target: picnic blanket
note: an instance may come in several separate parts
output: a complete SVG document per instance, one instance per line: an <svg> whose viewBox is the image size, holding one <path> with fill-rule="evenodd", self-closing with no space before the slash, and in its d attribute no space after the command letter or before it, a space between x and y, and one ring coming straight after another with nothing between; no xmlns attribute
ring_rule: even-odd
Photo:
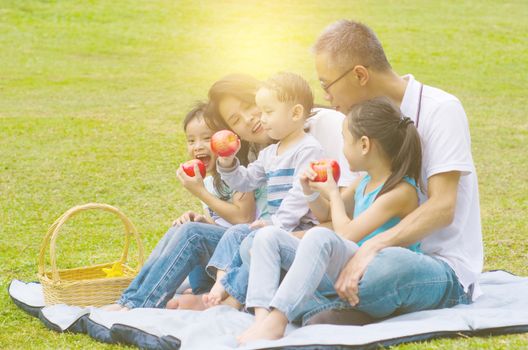
<svg viewBox="0 0 528 350"><path fill-rule="evenodd" d="M415 312L387 319L376 323L360 326L313 325L300 328L289 325L285 337L276 341L260 341L251 343L239 349L363 349L442 337L506 334L528 332L528 278L516 276L504 271L493 271L481 274L480 282L484 294L471 305L459 305L453 308ZM254 316L225 306L215 307L202 312L158 309L135 309L128 312L110 312L95 308L83 308L61 304L45 307L41 284L13 280L8 289L12 300L22 309L32 315L40 318L46 327L59 332L85 333L97 340L109 343L123 343L147 349L236 349L236 337L252 323Z"/></svg>

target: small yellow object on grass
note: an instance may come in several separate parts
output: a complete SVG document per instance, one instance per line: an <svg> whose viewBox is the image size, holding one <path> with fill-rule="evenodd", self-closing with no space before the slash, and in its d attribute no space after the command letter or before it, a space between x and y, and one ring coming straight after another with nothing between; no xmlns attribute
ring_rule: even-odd
<svg viewBox="0 0 528 350"><path fill-rule="evenodd" d="M112 268L102 268L102 271L107 275L104 277L108 278L113 277L120 277L124 275L123 268L122 264L119 262L113 264Z"/></svg>

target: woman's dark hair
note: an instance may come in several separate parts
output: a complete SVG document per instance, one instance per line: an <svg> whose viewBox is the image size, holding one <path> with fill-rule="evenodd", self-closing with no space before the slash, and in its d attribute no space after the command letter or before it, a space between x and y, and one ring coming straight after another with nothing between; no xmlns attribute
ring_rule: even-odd
<svg viewBox="0 0 528 350"><path fill-rule="evenodd" d="M209 103L204 113L205 122L214 130L231 129L220 114L219 109L219 104L222 99L227 96L233 97L248 105L254 105L256 92L261 85L262 87L262 82L249 75L243 74L230 74L215 82L210 88L208 94ZM241 140L241 148L237 155L242 165L246 166L249 162L248 157L250 145L247 141Z"/></svg>
<svg viewBox="0 0 528 350"><path fill-rule="evenodd" d="M348 128L353 137L357 139L366 136L376 141L391 161L391 174L376 197L388 192L401 182L404 176L407 176L414 179L419 187L424 188L421 184L422 148L419 135L413 122L410 118L403 116L400 110L387 97L378 97L363 102L353 106L347 117L348 119Z"/></svg>
<svg viewBox="0 0 528 350"><path fill-rule="evenodd" d="M185 132L188 125L192 120L201 119L205 120L204 114L208 104L202 101L197 101L194 105L190 111L186 115L183 121L183 128ZM213 186L215 190L223 201L230 199L230 192L228 187L222 180L220 176L216 171L216 166L213 171ZM217 131L221 129L215 129L208 125L213 131Z"/></svg>

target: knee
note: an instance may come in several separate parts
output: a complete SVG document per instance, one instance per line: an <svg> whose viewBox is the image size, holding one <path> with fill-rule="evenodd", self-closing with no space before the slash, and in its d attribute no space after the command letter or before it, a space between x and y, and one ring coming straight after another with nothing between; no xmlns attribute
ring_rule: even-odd
<svg viewBox="0 0 528 350"><path fill-rule="evenodd" d="M265 247L278 247L281 235L284 234L289 234L276 227L272 226L267 226L256 231L253 235L253 239L252 246Z"/></svg>
<svg viewBox="0 0 528 350"><path fill-rule="evenodd" d="M247 235L250 232L249 225L245 224L237 224L227 229L223 236L227 238L228 239L233 239L239 242L241 242Z"/></svg>
<svg viewBox="0 0 528 350"><path fill-rule="evenodd" d="M191 222L187 222L182 225L178 226L174 236L175 237L180 240L182 239L185 240L196 238L202 235L203 230L196 229L201 225L203 225L203 223Z"/></svg>
<svg viewBox="0 0 528 350"><path fill-rule="evenodd" d="M416 268L420 268L417 258L417 253L413 252L408 249L399 247L389 247L380 251L368 266L366 271L362 279L362 283L366 286L369 285L385 285L403 283L416 274ZM395 288L398 287L394 285L391 287Z"/></svg>
<svg viewBox="0 0 528 350"><path fill-rule="evenodd" d="M333 245L337 243L340 243L340 239L335 232L327 228L321 227L314 227L306 232L301 242L301 247L311 247L315 249L322 249L331 250Z"/></svg>

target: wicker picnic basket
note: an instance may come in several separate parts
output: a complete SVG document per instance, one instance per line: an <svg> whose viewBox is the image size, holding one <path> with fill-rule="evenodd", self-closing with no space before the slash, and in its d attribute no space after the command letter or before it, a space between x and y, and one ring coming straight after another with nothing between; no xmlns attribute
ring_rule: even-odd
<svg viewBox="0 0 528 350"><path fill-rule="evenodd" d="M58 218L49 229L42 243L39 256L38 269L38 276L42 286L46 305L50 305L62 303L70 305L85 306L99 306L114 303L118 300L122 292L130 283L142 266L144 261L143 248L138 232L129 219L120 211L116 208L106 204L91 203L71 208ZM58 270L56 263L56 254L55 250L57 237L61 228L67 220L81 212L95 209L102 210L118 215L125 227L125 243L122 255L118 261L97 265L71 269ZM138 249L138 264L136 269L132 268L126 265L131 236L134 236ZM111 269L117 265L122 271L122 276L109 278L102 268ZM49 244L51 270L47 270L45 264L45 254Z"/></svg>

